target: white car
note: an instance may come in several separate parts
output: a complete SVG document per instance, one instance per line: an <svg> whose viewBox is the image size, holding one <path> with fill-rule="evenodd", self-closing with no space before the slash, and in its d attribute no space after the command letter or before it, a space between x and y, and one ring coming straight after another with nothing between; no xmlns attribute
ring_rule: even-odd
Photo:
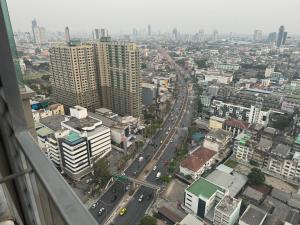
<svg viewBox="0 0 300 225"><path fill-rule="evenodd" d="M142 202L144 197L144 196L145 195L141 194L138 200L138 202Z"/></svg>
<svg viewBox="0 0 300 225"><path fill-rule="evenodd" d="M156 164L153 168L153 170L154 172L157 168Z"/></svg>
<svg viewBox="0 0 300 225"><path fill-rule="evenodd" d="M98 206L98 202L97 202L93 204L92 207L93 209L96 208L97 204Z"/></svg>
<svg viewBox="0 0 300 225"><path fill-rule="evenodd" d="M102 207L98 212L99 217L101 214L102 216L102 214L105 210L106 209Z"/></svg>

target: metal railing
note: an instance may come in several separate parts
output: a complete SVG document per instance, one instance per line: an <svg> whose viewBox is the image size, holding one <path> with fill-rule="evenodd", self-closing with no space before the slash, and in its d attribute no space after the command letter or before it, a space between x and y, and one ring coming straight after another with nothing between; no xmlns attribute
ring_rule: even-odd
<svg viewBox="0 0 300 225"><path fill-rule="evenodd" d="M33 128L31 111L29 101L29 96L24 86L19 83L21 79L17 79L17 75L18 71L16 63L16 57L14 49L14 41L11 35L12 30L11 27L6 2L5 0L0 0L0 183L5 189L6 200L14 220L16 224L37 225L94 225L98 224L50 161L46 157L37 144L28 127ZM0 214L0 223L2 219Z"/></svg>

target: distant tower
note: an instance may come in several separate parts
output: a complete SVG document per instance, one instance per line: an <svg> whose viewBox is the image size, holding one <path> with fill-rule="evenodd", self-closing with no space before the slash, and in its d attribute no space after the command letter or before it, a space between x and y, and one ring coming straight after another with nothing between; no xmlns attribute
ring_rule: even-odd
<svg viewBox="0 0 300 225"><path fill-rule="evenodd" d="M138 32L136 28L133 28L132 33L133 36L136 37L138 36Z"/></svg>
<svg viewBox="0 0 300 225"><path fill-rule="evenodd" d="M267 42L272 43L274 43L276 40L276 32L271 32L268 37L267 40Z"/></svg>
<svg viewBox="0 0 300 225"><path fill-rule="evenodd" d="M152 25L148 24L148 36L151 36L151 26Z"/></svg>
<svg viewBox="0 0 300 225"><path fill-rule="evenodd" d="M282 45L286 45L285 44L287 37L287 32L284 32L282 43Z"/></svg>
<svg viewBox="0 0 300 225"><path fill-rule="evenodd" d="M282 45L283 45L284 33L285 33L284 31L285 29L283 25L279 27L278 35L277 39L276 46L279 47Z"/></svg>
<svg viewBox="0 0 300 225"><path fill-rule="evenodd" d="M253 42L261 42L262 40L262 31L260 30L254 30L253 38Z"/></svg>
<svg viewBox="0 0 300 225"><path fill-rule="evenodd" d="M95 40L99 40L100 38L100 33L101 33L100 29L96 29L98 28L94 29L94 33L93 31L94 35L94 38Z"/></svg>
<svg viewBox="0 0 300 225"><path fill-rule="evenodd" d="M174 39L177 40L178 38L178 33L177 28L174 28L172 34Z"/></svg>
<svg viewBox="0 0 300 225"><path fill-rule="evenodd" d="M218 31L216 28L213 32L213 39L215 42L218 38Z"/></svg>
<svg viewBox="0 0 300 225"><path fill-rule="evenodd" d="M38 34L38 27L36 19L35 18L32 22L32 29L33 39L36 44L38 38L38 36L37 38Z"/></svg>
<svg viewBox="0 0 300 225"><path fill-rule="evenodd" d="M65 39L68 44L70 41L70 34L68 26L65 28Z"/></svg>
<svg viewBox="0 0 300 225"><path fill-rule="evenodd" d="M101 28L100 31L100 38L103 37L108 37L108 30L104 28Z"/></svg>
<svg viewBox="0 0 300 225"><path fill-rule="evenodd" d="M96 30L95 28L93 32L94 36L95 41L96 40L100 40L102 36L103 37L108 37L108 30L104 28L98 29L97 27Z"/></svg>
<svg viewBox="0 0 300 225"><path fill-rule="evenodd" d="M198 33L199 33L199 37L200 41L204 41L204 34L205 34L203 29L200 29Z"/></svg>

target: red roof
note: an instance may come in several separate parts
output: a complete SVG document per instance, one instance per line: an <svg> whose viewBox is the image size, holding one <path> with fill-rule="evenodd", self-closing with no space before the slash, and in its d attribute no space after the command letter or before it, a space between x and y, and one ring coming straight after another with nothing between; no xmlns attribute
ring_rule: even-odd
<svg viewBox="0 0 300 225"><path fill-rule="evenodd" d="M195 151L185 159L181 162L181 166L190 170L196 172L207 162L216 154L216 152L212 150L202 147L201 147Z"/></svg>
<svg viewBox="0 0 300 225"><path fill-rule="evenodd" d="M225 126L226 125L233 127L239 128L241 129L245 129L249 128L250 124L246 122L232 118L229 118L231 119L227 119L225 122Z"/></svg>

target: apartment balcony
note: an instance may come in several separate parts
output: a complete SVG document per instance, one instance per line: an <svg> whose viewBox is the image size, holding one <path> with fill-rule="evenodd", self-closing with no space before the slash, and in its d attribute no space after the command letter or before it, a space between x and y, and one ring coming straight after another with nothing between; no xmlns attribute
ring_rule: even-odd
<svg viewBox="0 0 300 225"><path fill-rule="evenodd" d="M54 166L37 145L32 116L29 102L29 98L31 94L22 83L22 77L19 70L18 60L15 47L7 6L5 0L0 0L0 110L0 218L0 223L24 225L84 225L82 224L94 225L98 224Z"/></svg>

